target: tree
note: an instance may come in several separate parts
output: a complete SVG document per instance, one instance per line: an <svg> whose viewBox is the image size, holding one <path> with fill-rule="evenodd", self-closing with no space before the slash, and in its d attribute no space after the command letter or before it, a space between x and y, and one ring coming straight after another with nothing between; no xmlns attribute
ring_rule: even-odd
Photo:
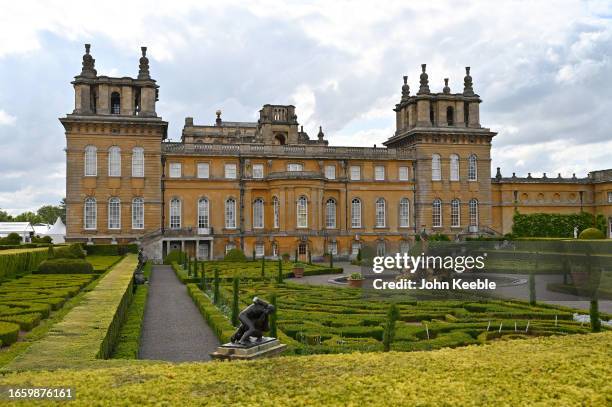
<svg viewBox="0 0 612 407"><path fill-rule="evenodd" d="M49 205L44 205L37 210L37 215L39 216L43 223L52 224L56 221L58 217L62 218L63 222L65 218L65 207Z"/></svg>
<svg viewBox="0 0 612 407"><path fill-rule="evenodd" d="M38 215L35 213L30 211L26 211L26 212L20 214L16 216L13 220L16 222L28 222L32 224L41 223L42 223L42 218Z"/></svg>
<svg viewBox="0 0 612 407"><path fill-rule="evenodd" d="M239 323L239 279L236 277L234 277L233 282L233 291L231 317L232 325L236 327Z"/></svg>
<svg viewBox="0 0 612 407"><path fill-rule="evenodd" d="M6 211L0 210L0 222L8 222L13 221L13 216L9 214Z"/></svg>
<svg viewBox="0 0 612 407"><path fill-rule="evenodd" d="M395 335L395 328L396 322L399 318L399 310L396 304L392 303L389 308L387 315L387 320L384 326L383 337L383 350L386 352L390 351L391 345L393 342Z"/></svg>

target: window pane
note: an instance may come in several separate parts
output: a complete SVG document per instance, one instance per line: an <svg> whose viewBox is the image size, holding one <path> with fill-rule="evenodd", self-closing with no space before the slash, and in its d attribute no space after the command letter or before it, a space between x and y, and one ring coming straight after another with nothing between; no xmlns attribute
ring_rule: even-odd
<svg viewBox="0 0 612 407"><path fill-rule="evenodd" d="M84 176L97 176L97 151L96 147L92 146L87 146L85 150L85 167Z"/></svg>
<svg viewBox="0 0 612 407"><path fill-rule="evenodd" d="M360 167L358 166L351 166L350 171L351 180L360 180Z"/></svg>
<svg viewBox="0 0 612 407"><path fill-rule="evenodd" d="M108 229L120 229L121 227L120 221L121 215L120 200L117 198L112 198L109 200L108 217Z"/></svg>
<svg viewBox="0 0 612 407"><path fill-rule="evenodd" d="M175 198L170 201L170 229L180 229L181 225L181 201Z"/></svg>
<svg viewBox="0 0 612 407"><path fill-rule="evenodd" d="M260 257L258 258L264 257L265 253L265 247L263 243L257 243L255 246L255 251L256 257Z"/></svg>
<svg viewBox="0 0 612 407"><path fill-rule="evenodd" d="M120 148L116 146L109 148L109 161L108 159L109 167L109 176L114 177L121 176L121 155Z"/></svg>
<svg viewBox="0 0 612 407"><path fill-rule="evenodd" d="M440 157L437 153L432 156L432 180L441 180L441 164Z"/></svg>
<svg viewBox="0 0 612 407"><path fill-rule="evenodd" d="M236 179L237 177L237 169L236 164L225 164L225 178L230 179Z"/></svg>
<svg viewBox="0 0 612 407"><path fill-rule="evenodd" d="M458 181L459 179L459 158L456 154L452 154L450 157L450 180L453 181Z"/></svg>
<svg viewBox="0 0 612 407"><path fill-rule="evenodd" d="M351 215L351 227L354 228L361 228L361 201L358 199L353 199L351 204L352 208Z"/></svg>
<svg viewBox="0 0 612 407"><path fill-rule="evenodd" d="M182 164L180 163L170 163L170 174L169 174L171 178L180 178L182 175Z"/></svg>
<svg viewBox="0 0 612 407"><path fill-rule="evenodd" d="M257 199L254 201L253 208L253 228L263 228L264 226L264 204L262 199Z"/></svg>
<svg viewBox="0 0 612 407"><path fill-rule="evenodd" d="M140 147L137 147L132 150L132 177L144 177L144 149Z"/></svg>
<svg viewBox="0 0 612 407"><path fill-rule="evenodd" d="M328 242L327 247L327 253L334 255L337 255L337 242Z"/></svg>
<svg viewBox="0 0 612 407"><path fill-rule="evenodd" d="M399 167L399 180L402 181L407 181L409 180L409 176L408 167L402 166L403 167Z"/></svg>
<svg viewBox="0 0 612 407"><path fill-rule="evenodd" d="M468 180L472 181L476 181L477 179L477 159L475 155L471 155L469 158L468 165Z"/></svg>
<svg viewBox="0 0 612 407"><path fill-rule="evenodd" d="M209 178L209 164L207 163L198 163L197 166L197 177L200 178Z"/></svg>
<svg viewBox="0 0 612 407"><path fill-rule="evenodd" d="M459 227L460 225L460 204L459 200L455 199L451 201L451 226L454 227Z"/></svg>
<svg viewBox="0 0 612 407"><path fill-rule="evenodd" d="M385 227L385 203L384 199L381 198L376 201L376 227Z"/></svg>
<svg viewBox="0 0 612 407"><path fill-rule="evenodd" d="M308 218L307 199L304 197L300 197L297 202L297 213L296 211L297 217L296 222L298 228L304 228L308 227Z"/></svg>
<svg viewBox="0 0 612 407"><path fill-rule="evenodd" d="M470 226L478 226L478 202L476 199L472 199L469 203L470 224Z"/></svg>
<svg viewBox="0 0 612 407"><path fill-rule="evenodd" d="M336 204L335 200L331 199L329 199L326 203L326 228L335 228L336 226Z"/></svg>
<svg viewBox="0 0 612 407"><path fill-rule="evenodd" d="M233 229L236 228L236 203L234 199L230 198L225 203L225 227L229 229Z"/></svg>
<svg viewBox="0 0 612 407"><path fill-rule="evenodd" d="M303 171L303 165L299 163L289 163L287 169L288 167L288 171Z"/></svg>
<svg viewBox="0 0 612 407"><path fill-rule="evenodd" d="M144 229L144 200L141 198L134 198L132 202L132 229Z"/></svg>
<svg viewBox="0 0 612 407"><path fill-rule="evenodd" d="M409 215L410 207L409 200L405 198L404 198L400 200L399 216L400 220L399 218L400 227L408 227L409 225Z"/></svg>
<svg viewBox="0 0 612 407"><path fill-rule="evenodd" d="M432 225L435 227L442 227L442 223L441 200L437 199L433 201L432 210Z"/></svg>
<svg viewBox="0 0 612 407"><path fill-rule="evenodd" d="M97 206L95 198L88 198L85 200L84 211L84 225L85 229L96 229L97 225Z"/></svg>
<svg viewBox="0 0 612 407"><path fill-rule="evenodd" d="M198 227L201 228L208 228L209 226L209 207L208 200L204 199L199 200L198 215Z"/></svg>
<svg viewBox="0 0 612 407"><path fill-rule="evenodd" d="M253 171L252 176L253 174L253 178L255 178L260 179L264 177L264 171L263 164L254 164L252 169Z"/></svg>
<svg viewBox="0 0 612 407"><path fill-rule="evenodd" d="M335 179L336 177L335 172L336 174L335 168L336 170L335 166L332 166L330 165L325 167L325 177L328 179Z"/></svg>
<svg viewBox="0 0 612 407"><path fill-rule="evenodd" d="M384 180L385 178L385 167L383 166L376 166L375 169L375 180Z"/></svg>

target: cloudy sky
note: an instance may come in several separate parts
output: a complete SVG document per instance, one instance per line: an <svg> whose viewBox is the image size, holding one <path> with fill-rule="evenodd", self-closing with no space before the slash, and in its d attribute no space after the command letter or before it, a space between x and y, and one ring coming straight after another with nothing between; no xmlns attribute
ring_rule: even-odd
<svg viewBox="0 0 612 407"><path fill-rule="evenodd" d="M222 109L224 120L255 120L258 109L265 103L295 104L299 121L313 137L321 124L332 145L379 145L394 132L393 105L399 101L403 75L407 74L412 90L417 89L420 63L427 63L431 91L441 91L444 78L449 76L451 91L461 91L465 66L471 66L475 90L482 97L481 123L499 133L494 140L492 167L501 166L503 174L556 174L584 176L590 170L612 168L612 5L605 1L481 1L351 1L291 2L275 1L101 1L43 1L19 1L3 2L0 26L0 207L14 214L46 204L56 204L65 195L64 133L57 118L73 110L74 95L69 81L80 72L83 43L91 43L98 74L117 76L137 76L140 45L148 45L152 75L161 87L157 112L170 122L169 136L178 140L185 116L193 116L197 123L212 123L216 109Z"/></svg>

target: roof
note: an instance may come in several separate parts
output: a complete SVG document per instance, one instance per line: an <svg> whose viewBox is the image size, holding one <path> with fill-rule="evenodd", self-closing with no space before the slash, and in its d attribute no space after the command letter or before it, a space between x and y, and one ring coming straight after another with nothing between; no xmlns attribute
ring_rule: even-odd
<svg viewBox="0 0 612 407"><path fill-rule="evenodd" d="M50 228L47 232L46 234L49 235L65 235L66 233L66 227L62 221L60 217L58 217L56 221Z"/></svg>
<svg viewBox="0 0 612 407"><path fill-rule="evenodd" d="M32 226L29 222L0 222L0 233L10 233L14 232L17 233L30 232L34 232L34 228Z"/></svg>

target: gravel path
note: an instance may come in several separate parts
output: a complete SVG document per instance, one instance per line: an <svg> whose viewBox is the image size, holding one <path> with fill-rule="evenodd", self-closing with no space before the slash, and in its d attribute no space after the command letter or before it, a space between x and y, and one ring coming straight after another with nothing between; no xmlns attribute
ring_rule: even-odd
<svg viewBox="0 0 612 407"><path fill-rule="evenodd" d="M205 321L189 296L185 286L178 279L170 266L155 265L152 271L148 298L145 311L140 352L140 358L177 362L210 360L209 353L215 351L220 344L217 338Z"/></svg>

